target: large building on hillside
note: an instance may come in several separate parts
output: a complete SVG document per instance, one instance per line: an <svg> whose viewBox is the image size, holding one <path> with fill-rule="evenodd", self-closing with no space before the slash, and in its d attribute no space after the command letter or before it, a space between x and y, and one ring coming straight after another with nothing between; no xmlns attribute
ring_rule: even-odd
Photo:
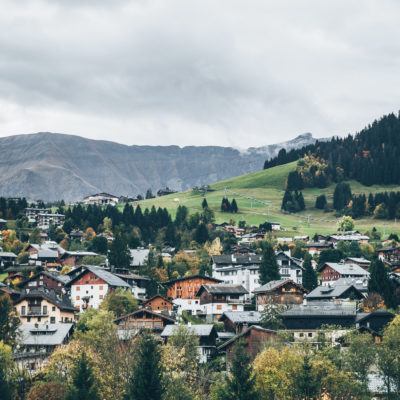
<svg viewBox="0 0 400 400"><path fill-rule="evenodd" d="M96 194L87 196L83 199L82 203L86 205L111 205L113 206L119 203L119 197L112 195L103 192L103 193Z"/></svg>
<svg viewBox="0 0 400 400"><path fill-rule="evenodd" d="M174 304L178 307L178 314L182 313L182 311L186 311L191 314L195 314L202 311L202 307L200 304L200 299L197 293L200 288L203 284L213 284L220 283L221 280L207 276L195 275L195 276L179 278L177 279L164 282L163 284L167 289L167 297L172 300Z"/></svg>

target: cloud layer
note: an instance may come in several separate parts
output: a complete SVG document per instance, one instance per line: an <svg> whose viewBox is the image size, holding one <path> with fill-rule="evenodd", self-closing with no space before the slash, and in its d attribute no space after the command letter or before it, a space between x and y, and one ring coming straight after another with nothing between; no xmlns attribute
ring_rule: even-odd
<svg viewBox="0 0 400 400"><path fill-rule="evenodd" d="M243 1L231 0L158 0L126 1L120 0L0 1L2 10L0 17L0 136L41 131L72 133L91 138L106 139L128 144L228 145L238 147L259 146L292 138L302 132L311 132L318 137L341 135L358 130L378 116L399 109L400 25L400 3L394 0L322 2L318 0Z"/></svg>

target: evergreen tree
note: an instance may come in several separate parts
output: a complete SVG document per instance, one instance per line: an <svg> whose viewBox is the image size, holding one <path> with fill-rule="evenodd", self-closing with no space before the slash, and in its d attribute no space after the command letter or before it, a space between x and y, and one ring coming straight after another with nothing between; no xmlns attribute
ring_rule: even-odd
<svg viewBox="0 0 400 400"><path fill-rule="evenodd" d="M222 200L221 205L221 212L231 212L231 205L228 199L224 197Z"/></svg>
<svg viewBox="0 0 400 400"><path fill-rule="evenodd" d="M162 396L162 389L161 382L162 374L160 360L161 362L161 355L157 343L151 334L146 331L140 336L137 347L137 354L133 363L132 364L132 376L129 384L127 390L126 400L161 400Z"/></svg>
<svg viewBox="0 0 400 400"><path fill-rule="evenodd" d="M216 400L257 400L259 397L255 387L255 378L252 374L252 367L250 363L250 356L245 351L246 342L240 340L236 346L235 346L230 368L230 376L226 380L225 384L215 396Z"/></svg>
<svg viewBox="0 0 400 400"><path fill-rule="evenodd" d="M298 190L302 190L304 187L304 183L302 178L298 171L293 171L289 173L287 180L286 186L286 190L291 191Z"/></svg>
<svg viewBox="0 0 400 400"><path fill-rule="evenodd" d="M312 365L310 362L310 355L304 355L303 362L300 371L296 378L296 384L297 388L296 393L298 397L302 399L315 399L318 395L319 386L316 375L312 369Z"/></svg>
<svg viewBox="0 0 400 400"><path fill-rule="evenodd" d="M303 275L303 285L307 290L311 291L318 286L317 274L316 273L311 263L312 259L311 254L307 253L304 259L303 268L304 268Z"/></svg>
<svg viewBox="0 0 400 400"><path fill-rule="evenodd" d="M238 211L238 207L235 199L232 199L231 208L231 212L233 213L237 213Z"/></svg>
<svg viewBox="0 0 400 400"><path fill-rule="evenodd" d="M200 244L204 244L208 239L209 241L209 235L208 230L205 224L204 223L200 223L196 229L195 233L194 238L195 241Z"/></svg>
<svg viewBox="0 0 400 400"><path fill-rule="evenodd" d="M111 244L108 259L111 265L118 268L129 268L131 261L131 255L126 242L120 233L114 239Z"/></svg>
<svg viewBox="0 0 400 400"><path fill-rule="evenodd" d="M72 385L69 389L65 400L99 400L100 397L97 391L97 386L90 361L87 358L85 352L82 352L79 359L77 363L74 367L72 371Z"/></svg>
<svg viewBox="0 0 400 400"><path fill-rule="evenodd" d="M1 294L0 297L0 341L7 345L14 346L16 340L17 334L17 330L20 323L19 317L14 310L13 304L8 294Z"/></svg>
<svg viewBox="0 0 400 400"><path fill-rule="evenodd" d="M327 203L326 197L325 195L321 195L317 197L315 205L315 208L320 209L324 209L326 207Z"/></svg>
<svg viewBox="0 0 400 400"><path fill-rule="evenodd" d="M262 253L262 258L261 263L259 268L260 284L263 285L271 281L280 279L279 267L278 266L274 250L272 246L269 242L265 242Z"/></svg>
<svg viewBox="0 0 400 400"><path fill-rule="evenodd" d="M352 195L350 185L346 183L341 182L336 185L334 193L333 206L335 210L339 211L346 207L352 198Z"/></svg>
<svg viewBox="0 0 400 400"><path fill-rule="evenodd" d="M208 208L208 204L206 198L204 198L202 203L202 207L203 209Z"/></svg>
<svg viewBox="0 0 400 400"><path fill-rule="evenodd" d="M392 281L389 276L389 272L382 261L378 259L376 259L371 262L369 269L370 274L368 284L368 293L376 293L382 296L388 308L396 308L397 304L394 285Z"/></svg>
<svg viewBox="0 0 400 400"><path fill-rule="evenodd" d="M29 243L34 244L41 244L42 240L41 239L39 227L38 229L37 227L33 229L29 237Z"/></svg>
<svg viewBox="0 0 400 400"><path fill-rule="evenodd" d="M7 356L5 352L1 351L3 349L0 349L0 396L2 400L11 400L15 399L12 386L11 385L9 380L9 376Z"/></svg>

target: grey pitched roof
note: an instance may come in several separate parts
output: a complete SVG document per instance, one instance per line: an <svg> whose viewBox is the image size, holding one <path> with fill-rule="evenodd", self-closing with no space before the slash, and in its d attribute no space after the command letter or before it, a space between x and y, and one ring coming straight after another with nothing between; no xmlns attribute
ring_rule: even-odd
<svg viewBox="0 0 400 400"><path fill-rule="evenodd" d="M213 255L212 258L212 262L218 266L219 265L245 265L260 264L262 256L260 255L240 254L242 255L229 254L231 255Z"/></svg>
<svg viewBox="0 0 400 400"><path fill-rule="evenodd" d="M365 276L369 276L369 272L368 272L357 264L349 263L337 263L327 262L319 268L319 272L320 271L327 265L329 266L336 271L341 275Z"/></svg>
<svg viewBox="0 0 400 400"><path fill-rule="evenodd" d="M61 297L57 296L54 290L47 291L42 289L38 289L34 290L30 289L29 292L23 291L21 292L21 296L16 302L16 304L20 302L26 298L34 298L39 296L44 298L61 309L65 311L76 312L76 308L72 304L70 298L66 296Z"/></svg>
<svg viewBox="0 0 400 400"><path fill-rule="evenodd" d="M149 253L149 249L130 249L131 258L131 262L130 265L133 266L141 266L145 264L146 264L148 257Z"/></svg>
<svg viewBox="0 0 400 400"><path fill-rule="evenodd" d="M113 287L121 287L130 288L130 285L120 278L112 273L103 269L103 268L98 267L94 266L85 266L80 273L68 282L68 286L74 283L74 281L84 274L88 271L89 271L96 275L101 279L103 280L109 285Z"/></svg>
<svg viewBox="0 0 400 400"><path fill-rule="evenodd" d="M17 258L17 255L13 254L15 253L9 252L0 252L0 258L3 257L13 258Z"/></svg>
<svg viewBox="0 0 400 400"><path fill-rule="evenodd" d="M62 344L66 337L71 331L73 324L71 323L62 323L60 324L21 324L18 329L20 333L20 339L23 345L37 345L56 346Z"/></svg>
<svg viewBox="0 0 400 400"><path fill-rule="evenodd" d="M230 295L231 294L235 295L248 294L248 292L242 285L234 284L203 284L196 294L196 296L200 296L199 295L202 290L206 290L208 292L212 294L226 294Z"/></svg>
<svg viewBox="0 0 400 400"><path fill-rule="evenodd" d="M294 305L289 309L283 312L282 316L285 317L308 316L335 315L339 315L356 316L356 304L336 304L332 302L326 301L315 301L307 304Z"/></svg>
<svg viewBox="0 0 400 400"><path fill-rule="evenodd" d="M273 290L288 282L290 282L301 288L302 288L306 291L308 291L299 284L290 279L279 279L281 280L277 280L271 281L260 287L256 288L253 292L253 293L264 292L272 291Z"/></svg>
<svg viewBox="0 0 400 400"><path fill-rule="evenodd" d="M333 281L331 286L319 286L309 293L306 297L311 300L314 298L337 298L343 295L344 293L352 288L358 292L361 296L362 293L356 286L351 283L349 283L345 280L339 280L342 282Z"/></svg>
<svg viewBox="0 0 400 400"><path fill-rule="evenodd" d="M317 248L321 248L332 247L333 249L333 245L332 243L324 242L311 242L313 243L308 243L304 246L307 248L315 247Z"/></svg>
<svg viewBox="0 0 400 400"><path fill-rule="evenodd" d="M64 285L70 281L70 277L67 275L57 275L53 273L46 271L40 271L30 278L27 279L24 283L25 285L25 283L35 279L40 275L44 275L57 281L63 284Z"/></svg>
<svg viewBox="0 0 400 400"><path fill-rule="evenodd" d="M222 320L228 319L234 323L234 324L249 323L254 323L252 324L260 323L261 319L261 313L257 311L227 311L223 313L224 314L220 317L219 321L224 321Z"/></svg>
<svg viewBox="0 0 400 400"><path fill-rule="evenodd" d="M190 326L186 325L183 325L190 330L194 335L199 336L210 336L210 333L211 335L213 329L215 329L213 324L194 324ZM161 337L168 337L174 334L175 329L179 326L177 325L166 325L161 335Z"/></svg>
<svg viewBox="0 0 400 400"><path fill-rule="evenodd" d="M364 258L351 257L347 257L346 260L349 260L354 262L357 263L357 262L362 263L366 263L370 264L372 262Z"/></svg>

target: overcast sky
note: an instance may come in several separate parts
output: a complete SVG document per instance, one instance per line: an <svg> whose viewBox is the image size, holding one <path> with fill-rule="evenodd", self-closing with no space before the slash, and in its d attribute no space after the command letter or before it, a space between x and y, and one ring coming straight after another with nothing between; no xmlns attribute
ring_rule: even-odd
<svg viewBox="0 0 400 400"><path fill-rule="evenodd" d="M270 0L139 0L135 1L113 0L0 0L0 136L46 131L75 134L94 139L105 139L127 144L176 145L217 145L241 147L260 146L290 139L304 132L311 132L316 138L356 132L379 116L400 110L400 1L337 0L333 1Z"/></svg>

